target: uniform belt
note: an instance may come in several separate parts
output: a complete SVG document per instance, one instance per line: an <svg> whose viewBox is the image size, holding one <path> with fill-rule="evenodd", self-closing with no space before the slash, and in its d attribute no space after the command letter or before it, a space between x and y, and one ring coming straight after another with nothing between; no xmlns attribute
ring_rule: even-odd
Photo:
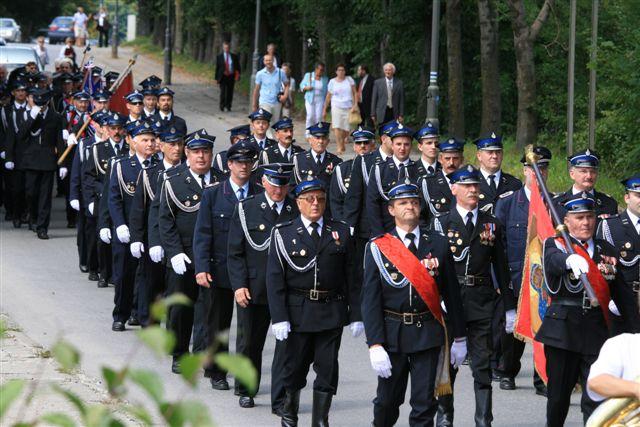
<svg viewBox="0 0 640 427"><path fill-rule="evenodd" d="M472 287L475 286L492 285L491 278L486 276L467 275L465 276L458 276L458 280L461 285Z"/></svg>
<svg viewBox="0 0 640 427"><path fill-rule="evenodd" d="M560 305L576 307L580 307L585 310L594 308L598 308L592 305L590 300L586 294L587 293L583 293L583 298L575 297L557 297L552 299L552 304L556 305Z"/></svg>
<svg viewBox="0 0 640 427"><path fill-rule="evenodd" d="M430 320L434 318L431 312L427 311L419 313L401 313L384 309L385 317L386 318L391 320L400 321L405 325L411 325L416 324L417 326L421 326L421 323L425 321Z"/></svg>
<svg viewBox="0 0 640 427"><path fill-rule="evenodd" d="M341 300L344 296L335 290L306 289L290 288L293 294L301 295L308 299L312 301L325 302L336 300Z"/></svg>

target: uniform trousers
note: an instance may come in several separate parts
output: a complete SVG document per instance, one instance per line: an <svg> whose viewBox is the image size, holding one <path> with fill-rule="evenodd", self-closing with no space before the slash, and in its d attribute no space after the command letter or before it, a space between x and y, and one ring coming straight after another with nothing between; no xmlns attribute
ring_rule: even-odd
<svg viewBox="0 0 640 427"><path fill-rule="evenodd" d="M368 239L360 237L355 237L354 254L354 265L358 266L362 266L364 261L365 248L368 242ZM364 268L353 268L354 279L354 283L358 290L362 289L363 282L363 278Z"/></svg>
<svg viewBox="0 0 640 427"><path fill-rule="evenodd" d="M572 391L579 380L582 387L581 407L584 423L599 404L588 397L586 383L592 363L597 359L597 355L588 355L551 346L545 345L546 368L548 377L547 392L547 409L546 418L548 427L563 426L569 409Z"/></svg>
<svg viewBox="0 0 640 427"><path fill-rule="evenodd" d="M132 256L129 250L129 244L124 244L119 241L117 237L114 228L112 234L113 268L113 277L115 285L114 305L113 316L114 321L126 322L131 314L133 306L133 297L138 260Z"/></svg>
<svg viewBox="0 0 640 427"><path fill-rule="evenodd" d="M207 332L209 345L212 349L214 355L220 352L228 352L228 340L218 340L218 335L230 329L233 312L234 302L234 290L218 287L214 285L210 289L210 301L207 314L207 319L208 325ZM205 375L214 379L222 379L226 378L226 371L219 367L214 362L205 368Z"/></svg>
<svg viewBox="0 0 640 427"><path fill-rule="evenodd" d="M96 219L86 211L83 211L82 217L84 218L83 222L84 228L82 231L84 234L86 253L86 264L88 267L90 272L98 272L99 268L99 263L97 249L98 234L96 228Z"/></svg>
<svg viewBox="0 0 640 427"><path fill-rule="evenodd" d="M290 332L287 339L285 359L285 366L284 383L286 391L293 393L304 388L310 364L313 363L313 368L316 374L316 378L313 385L313 390L327 393L336 394L338 382L339 370L338 356L343 328L338 328L315 332Z"/></svg>
<svg viewBox="0 0 640 427"><path fill-rule="evenodd" d="M194 322L194 305L175 305L170 308L169 315L169 327L174 332L176 339L176 344L172 353L173 357L177 358L189 352L189 348ZM199 287L195 278L195 273L193 269L188 269L184 274L180 275L174 272L172 268L167 268L167 281L170 294L178 292L185 294L193 303L197 300L199 292Z"/></svg>
<svg viewBox="0 0 640 427"><path fill-rule="evenodd" d="M82 209L77 212L76 229L76 241L78 252L79 262L81 265L88 266L88 258L86 234L85 232L86 226L86 219L84 211Z"/></svg>
<svg viewBox="0 0 640 427"><path fill-rule="evenodd" d="M108 244L103 242L99 237L99 231L96 226L95 234L94 235L96 239L96 247L98 259L99 270L100 278L105 280L110 283L114 283L113 268L113 251L112 244ZM94 222L96 219L94 216L93 218ZM114 237L118 236L111 236Z"/></svg>
<svg viewBox="0 0 640 427"><path fill-rule="evenodd" d="M65 197L65 207L67 223L70 224L74 224L77 220L77 212L71 207L69 203L70 199L69 200L70 188L70 177L68 174L65 178L60 181L61 188L63 193Z"/></svg>
<svg viewBox="0 0 640 427"><path fill-rule="evenodd" d="M26 198L30 217L29 222L35 225L37 231L47 231L49 226L51 210L54 173L53 171L27 170L24 174L25 181L24 184L26 191Z"/></svg>
<svg viewBox="0 0 640 427"><path fill-rule="evenodd" d="M4 165L6 161L0 160L0 203L5 206L6 215L12 218L13 214L13 206L11 194L11 174L13 171L6 170Z"/></svg>
<svg viewBox="0 0 640 427"><path fill-rule="evenodd" d="M276 340L271 370L271 401L272 411L276 411L281 407L284 402L285 396L284 376L285 370L285 363L287 340L282 341Z"/></svg>
<svg viewBox="0 0 640 427"><path fill-rule="evenodd" d="M26 172L23 170L13 170L9 172L8 180L9 188L9 195L11 199L11 203L13 216L13 219L21 219L29 212L28 209L25 198L26 186Z"/></svg>
<svg viewBox="0 0 640 427"><path fill-rule="evenodd" d="M523 354L525 347L525 342L515 338L513 334L507 334L503 329L502 334L502 354L503 362L502 373L504 377L515 378L521 370L521 364L520 360ZM534 368L533 377L533 383L536 388L543 387L544 383Z"/></svg>
<svg viewBox="0 0 640 427"><path fill-rule="evenodd" d="M474 380L474 391L476 400L475 415L474 417L476 426L490 425L493 419L492 410L492 397L491 372L490 365L493 347L492 332L492 318L487 318L467 322L467 338L468 352L470 359L470 366Z"/></svg>
<svg viewBox="0 0 640 427"><path fill-rule="evenodd" d="M207 328L208 330L207 318L208 308L210 304L210 289L200 287L199 294L194 307L194 317L193 336L192 351L195 352L206 351L208 344L208 339Z"/></svg>
<svg viewBox="0 0 640 427"><path fill-rule="evenodd" d="M251 393L245 386L236 381L235 387L236 393L242 396L255 396L260 385L262 361L262 354L271 319L268 305L251 304L244 308L236 304L237 314L237 322L236 353L241 354L250 359L258 374L255 392Z"/></svg>
<svg viewBox="0 0 640 427"><path fill-rule="evenodd" d="M411 385L409 425L413 427L433 426L433 420L437 407L434 395L437 366L441 347L437 347L414 353L400 353L388 352L391 364L391 378L378 378L377 392L374 401L374 419L373 423L375 427L390 427L395 425L398 419L400 407L404 402L409 375L411 379Z"/></svg>
<svg viewBox="0 0 640 427"><path fill-rule="evenodd" d="M505 324L504 305L501 295L497 295L494 304L494 309L492 321L492 348L493 350L491 360L491 369L496 371L500 376L504 368L504 358L502 344L502 337L504 333ZM498 283L495 279L493 283Z"/></svg>
<svg viewBox="0 0 640 427"><path fill-rule="evenodd" d="M138 272L140 276L137 283L137 317L142 325L148 325L150 320L149 315L151 304L163 293L165 286L165 266L161 263L153 263L146 249L139 261Z"/></svg>

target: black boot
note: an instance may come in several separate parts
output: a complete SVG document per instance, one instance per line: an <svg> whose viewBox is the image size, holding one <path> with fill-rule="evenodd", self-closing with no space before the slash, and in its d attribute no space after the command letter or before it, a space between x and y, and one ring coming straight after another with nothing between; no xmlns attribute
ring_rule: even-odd
<svg viewBox="0 0 640 427"><path fill-rule="evenodd" d="M492 392L491 388L486 388L480 389L476 387L475 392L475 399L476 403L475 414L475 423L476 427L490 427L493 419L492 412Z"/></svg>
<svg viewBox="0 0 640 427"><path fill-rule="evenodd" d="M438 403L436 423L437 427L453 427L454 411L454 403L453 394L448 394L450 395L441 396L437 398Z"/></svg>
<svg viewBox="0 0 640 427"><path fill-rule="evenodd" d="M332 399L332 394L324 392L314 390L313 397L313 405L311 427L329 427L328 417Z"/></svg>
<svg viewBox="0 0 640 427"><path fill-rule="evenodd" d="M297 427L298 419L298 414L300 394L300 389L294 392L286 391L285 399L282 408L281 427Z"/></svg>

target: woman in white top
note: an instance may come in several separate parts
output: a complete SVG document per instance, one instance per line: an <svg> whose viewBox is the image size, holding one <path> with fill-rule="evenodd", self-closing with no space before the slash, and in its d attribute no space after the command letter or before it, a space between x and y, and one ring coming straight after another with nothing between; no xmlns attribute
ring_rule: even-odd
<svg viewBox="0 0 640 427"><path fill-rule="evenodd" d="M325 75L325 65L319 61L315 66L314 71L305 73L300 84L300 91L304 94L306 114L306 129L321 121L324 108L324 103L326 96L328 83L328 79Z"/></svg>
<svg viewBox="0 0 640 427"><path fill-rule="evenodd" d="M328 86L328 90L324 104L323 117L326 117L327 106L331 105L331 121L335 136L337 145L337 155L344 154L351 128L349 122L349 113L353 111L357 111L356 94L356 88L354 80L350 76L346 76L346 68L343 63L336 66L336 77L330 80Z"/></svg>

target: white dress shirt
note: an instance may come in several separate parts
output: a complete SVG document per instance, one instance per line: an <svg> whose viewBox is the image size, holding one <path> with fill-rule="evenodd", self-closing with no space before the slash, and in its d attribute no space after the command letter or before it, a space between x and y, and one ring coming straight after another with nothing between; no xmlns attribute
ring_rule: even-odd
<svg viewBox="0 0 640 427"><path fill-rule="evenodd" d="M284 203L284 198L282 201L276 202L271 199L265 191L264 193L265 197L267 201L267 203L270 209L271 209L274 203L276 204L276 209L279 215L281 213Z"/></svg>
<svg viewBox="0 0 640 427"><path fill-rule="evenodd" d="M478 210L477 206L474 210L470 211L456 204L456 208L461 217L466 225L467 219L467 215L469 212L473 212L473 216L472 220L474 225L474 227L477 222L478 214Z"/></svg>
<svg viewBox="0 0 640 427"><path fill-rule="evenodd" d="M381 147L378 150L383 161L386 161L389 156L383 151Z"/></svg>
<svg viewBox="0 0 640 427"><path fill-rule="evenodd" d="M282 145L279 143L278 142L278 147L282 155L285 156L285 153L289 155L288 156L289 160L292 160L292 153L291 146L290 146L287 148L286 148Z"/></svg>
<svg viewBox="0 0 640 427"><path fill-rule="evenodd" d="M429 167L431 167L434 173L437 171L437 161L431 164L430 164L422 157L421 156L421 161L425 169L428 171Z"/></svg>
<svg viewBox="0 0 640 427"><path fill-rule="evenodd" d="M249 184L248 182L246 183L241 187L232 180L234 179L229 179L230 184L236 197L238 197L238 191L241 188L244 190L243 193L243 198L246 198L249 194L248 195L249 189Z"/></svg>
<svg viewBox="0 0 640 427"><path fill-rule="evenodd" d="M135 153L135 155L140 165L144 168L144 161L147 160L149 161L148 164L150 164L150 159L151 158L146 158L142 157L137 153Z"/></svg>
<svg viewBox="0 0 640 427"><path fill-rule="evenodd" d="M191 174L195 179L198 184L198 185L202 187L201 178L200 180L199 174L198 174L191 169L189 169L189 170ZM210 171L208 171L204 174L205 176L205 184L209 184L210 182Z"/></svg>
<svg viewBox="0 0 640 427"><path fill-rule="evenodd" d="M396 227L396 231L401 240L407 248L409 246L410 242L405 236L409 233L398 227ZM414 243L417 249L419 246L419 242L420 230L418 226L416 226L414 230L410 232L414 234L413 244Z"/></svg>
<svg viewBox="0 0 640 427"><path fill-rule="evenodd" d="M589 196L594 197L594 191L592 188L590 191L580 190L576 189L574 184L574 186L572 186L572 193L573 195L580 194L584 192L586 192Z"/></svg>
<svg viewBox="0 0 640 427"><path fill-rule="evenodd" d="M312 221L311 221L302 215L301 214L301 219L305 228L311 236L313 229L311 226ZM317 230L318 234L322 237L323 219L321 216L317 221L315 221L319 226Z"/></svg>
<svg viewBox="0 0 640 427"><path fill-rule="evenodd" d="M181 163L180 161L174 165L166 161L167 160L163 158L162 163L163 161L164 169L167 170L171 168L171 167L179 165Z"/></svg>
<svg viewBox="0 0 640 427"><path fill-rule="evenodd" d="M165 120L171 120L172 116L172 114L171 112L167 114L166 114L161 111L159 111L159 115L161 119Z"/></svg>
<svg viewBox="0 0 640 427"><path fill-rule="evenodd" d="M494 177L495 187L498 188L501 176L501 170L499 170L494 173L493 172ZM490 180L489 175L491 175L491 173L484 171L481 167L480 171L488 185L490 186Z"/></svg>
<svg viewBox="0 0 640 427"><path fill-rule="evenodd" d="M403 165L408 166L409 164L410 159L408 157L405 161L401 161L395 156L392 157L392 158L397 168L399 168L400 164L405 164Z"/></svg>
<svg viewBox="0 0 640 427"><path fill-rule="evenodd" d="M526 185L523 187L524 189L525 194L527 198L530 202L531 196L531 191Z"/></svg>
<svg viewBox="0 0 640 427"><path fill-rule="evenodd" d="M637 233L640 234L640 224L638 223L640 219L639 217L634 214L628 209L626 211L631 221L635 228Z"/></svg>
<svg viewBox="0 0 640 427"><path fill-rule="evenodd" d="M323 153L319 153L315 152L312 148L311 152L312 156L312 160L315 162L313 163L317 163L317 156L320 155L320 160L321 164L323 162L325 157L326 151L321 152Z"/></svg>

